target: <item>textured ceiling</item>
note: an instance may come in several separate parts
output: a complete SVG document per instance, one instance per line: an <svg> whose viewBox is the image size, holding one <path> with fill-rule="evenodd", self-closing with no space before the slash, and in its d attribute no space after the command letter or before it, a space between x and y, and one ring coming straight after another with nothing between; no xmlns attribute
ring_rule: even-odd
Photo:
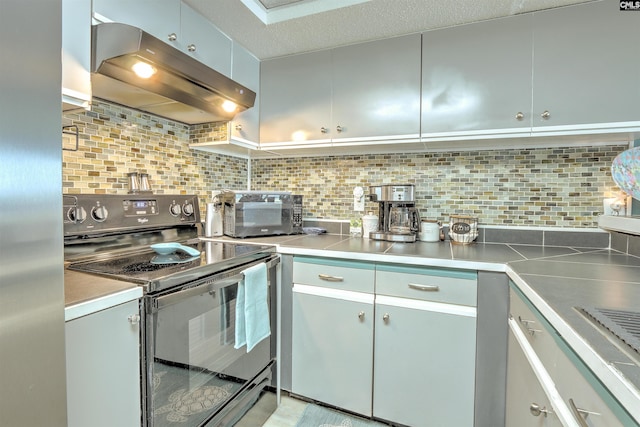
<svg viewBox="0 0 640 427"><path fill-rule="evenodd" d="M184 1L206 17L231 38L239 43L261 60L270 58L323 49L457 25L589 1L585 0L459 0L455 1L435 0L377 0L266 25L259 19L239 0L186 0Z"/></svg>

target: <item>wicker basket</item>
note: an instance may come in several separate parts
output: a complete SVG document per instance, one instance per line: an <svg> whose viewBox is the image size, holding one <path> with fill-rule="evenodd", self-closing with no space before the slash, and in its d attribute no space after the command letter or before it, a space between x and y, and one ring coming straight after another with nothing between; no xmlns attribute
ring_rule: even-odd
<svg viewBox="0 0 640 427"><path fill-rule="evenodd" d="M464 215L450 215L449 232L449 236L452 242L458 244L468 244L473 243L478 236L478 218Z"/></svg>

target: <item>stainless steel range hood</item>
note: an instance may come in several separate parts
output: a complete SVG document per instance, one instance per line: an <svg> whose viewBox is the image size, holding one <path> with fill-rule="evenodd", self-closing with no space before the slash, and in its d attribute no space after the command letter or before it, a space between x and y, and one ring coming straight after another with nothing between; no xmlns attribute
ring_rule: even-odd
<svg viewBox="0 0 640 427"><path fill-rule="evenodd" d="M231 120L236 114L254 106L256 93L201 63L188 55L143 31L138 28L118 23L102 23L92 27L92 92L94 97L99 98L184 123L193 124ZM131 67L140 62L150 65L152 75L147 78L140 78ZM228 100L236 104L235 108L228 112Z"/></svg>

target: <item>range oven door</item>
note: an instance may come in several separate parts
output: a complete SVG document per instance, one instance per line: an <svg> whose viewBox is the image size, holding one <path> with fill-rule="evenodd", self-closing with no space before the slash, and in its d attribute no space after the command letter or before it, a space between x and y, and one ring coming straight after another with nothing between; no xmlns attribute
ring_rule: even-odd
<svg viewBox="0 0 640 427"><path fill-rule="evenodd" d="M213 418L226 418L234 401L246 401L246 390L255 389L256 382L265 383L262 377L271 376L271 365L275 355L275 310L270 309L271 336L263 340L247 353L246 345L235 350L235 319L238 285L243 277L241 271L254 263L179 288L177 291L155 296L150 294L145 297L145 352L144 359L146 379L145 414L147 426L198 426ZM269 283L269 304L272 309L275 299L275 270L272 266L279 261L277 257L267 262Z"/></svg>

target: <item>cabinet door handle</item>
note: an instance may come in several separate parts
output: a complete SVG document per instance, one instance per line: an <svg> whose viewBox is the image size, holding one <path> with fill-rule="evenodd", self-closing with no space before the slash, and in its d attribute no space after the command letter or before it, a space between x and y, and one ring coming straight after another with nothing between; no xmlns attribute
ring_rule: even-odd
<svg viewBox="0 0 640 427"><path fill-rule="evenodd" d="M360 320L364 320L365 314L365 312L364 311L360 311L358 314L358 317Z"/></svg>
<svg viewBox="0 0 640 427"><path fill-rule="evenodd" d="M135 325L139 323L141 319L140 315L138 314L134 314L129 316L128 317L128 321L133 325Z"/></svg>
<svg viewBox="0 0 640 427"><path fill-rule="evenodd" d="M343 277L335 276L324 274L319 274L318 277L322 280L332 282L343 282L344 280L344 278Z"/></svg>
<svg viewBox="0 0 640 427"><path fill-rule="evenodd" d="M196 46L195 44L191 44L187 46L187 50L190 52L195 52L196 50Z"/></svg>
<svg viewBox="0 0 640 427"><path fill-rule="evenodd" d="M408 286L409 288L421 291L432 292L438 292L439 290L439 286L437 285L423 285L411 283L409 283Z"/></svg>
<svg viewBox="0 0 640 427"><path fill-rule="evenodd" d="M539 407L541 406L536 403L531 403L530 408L530 412L532 415L537 417L541 415L541 414L546 418L548 414L552 414L552 412L548 410L547 410L545 406Z"/></svg>
<svg viewBox="0 0 640 427"><path fill-rule="evenodd" d="M601 415L598 413L592 412L577 408L572 398L569 399L570 408L574 416L577 420L580 427L589 427L587 423L586 424L586 419L588 415Z"/></svg>
<svg viewBox="0 0 640 427"><path fill-rule="evenodd" d="M169 41L173 41L177 40L177 36L176 33L172 33L167 36L168 40Z"/></svg>
<svg viewBox="0 0 640 427"><path fill-rule="evenodd" d="M524 119L524 114L522 112L518 112L515 116L516 120L521 121Z"/></svg>
<svg viewBox="0 0 640 427"><path fill-rule="evenodd" d="M320 133L326 134L328 131L328 129L324 127L321 127L320 131L322 132Z"/></svg>
<svg viewBox="0 0 640 427"><path fill-rule="evenodd" d="M382 318L385 323L389 323L390 315L387 313L385 313Z"/></svg>
<svg viewBox="0 0 640 427"><path fill-rule="evenodd" d="M549 119L550 117L550 112L547 110L546 110L541 114L541 118L545 120Z"/></svg>
<svg viewBox="0 0 640 427"><path fill-rule="evenodd" d="M336 128L336 130L339 134L340 133L344 130L343 129L339 124Z"/></svg>

